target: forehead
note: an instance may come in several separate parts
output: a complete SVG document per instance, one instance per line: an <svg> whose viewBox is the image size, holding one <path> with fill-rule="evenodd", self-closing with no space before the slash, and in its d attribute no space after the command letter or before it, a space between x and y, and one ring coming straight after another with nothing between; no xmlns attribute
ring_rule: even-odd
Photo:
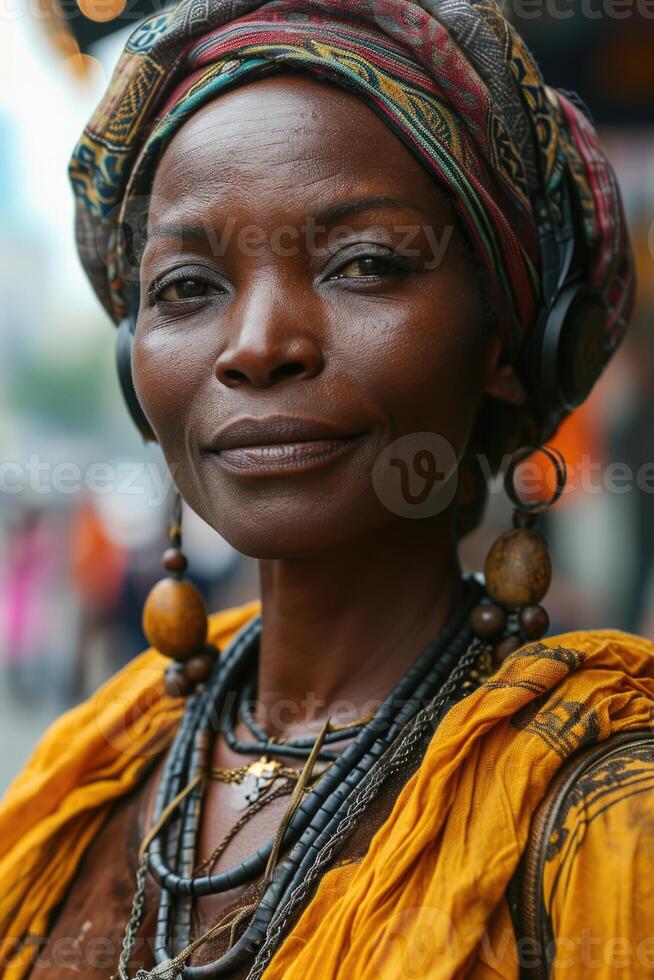
<svg viewBox="0 0 654 980"><path fill-rule="evenodd" d="M261 79L225 93L196 112L177 132L160 160L153 182L150 229L172 211L205 211L212 205L263 209L273 206L288 215L316 209L328 198L387 195L412 201L423 210L433 211L435 219L452 213L450 202L433 177L369 105L346 90L297 71Z"/></svg>

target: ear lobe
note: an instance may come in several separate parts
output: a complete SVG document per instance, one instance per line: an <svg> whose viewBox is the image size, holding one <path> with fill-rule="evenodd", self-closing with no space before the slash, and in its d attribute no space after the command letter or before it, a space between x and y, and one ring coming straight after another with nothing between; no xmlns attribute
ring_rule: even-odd
<svg viewBox="0 0 654 980"><path fill-rule="evenodd" d="M502 362L503 348L503 342L500 334L496 330L489 339L488 345L484 386L484 393L501 401L516 405L523 405L527 399L527 394L524 386L517 374L515 367L512 363L506 361Z"/></svg>
<svg viewBox="0 0 654 980"><path fill-rule="evenodd" d="M484 389L485 394L504 402L516 405L524 405L527 400L527 392L515 369L514 364L505 363L492 370L487 377Z"/></svg>

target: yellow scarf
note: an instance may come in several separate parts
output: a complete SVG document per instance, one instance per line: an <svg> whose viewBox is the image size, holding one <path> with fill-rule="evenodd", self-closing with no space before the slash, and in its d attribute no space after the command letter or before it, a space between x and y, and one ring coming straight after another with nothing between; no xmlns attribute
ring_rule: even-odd
<svg viewBox="0 0 654 980"><path fill-rule="evenodd" d="M338 866L324 876L315 896L265 972L266 980L303 980L313 976L326 980L398 980L407 976L407 950L431 956L430 980L469 976L477 978L518 976L502 937L511 929L505 892L527 838L530 818L554 775L570 753L584 743L603 740L612 733L649 725L654 697L654 643L617 631L570 633L525 646L505 662L493 678L447 712L416 774L408 781L361 863ZM5 980L22 980L30 970L37 938L48 936L48 917L72 878L82 856L115 800L138 784L152 760L172 739L184 704L165 695L161 681L166 658L147 650L102 686L90 699L63 715L47 731L26 767L12 784L0 807L0 948ZM260 608L256 602L212 617L210 640L222 647Z"/></svg>

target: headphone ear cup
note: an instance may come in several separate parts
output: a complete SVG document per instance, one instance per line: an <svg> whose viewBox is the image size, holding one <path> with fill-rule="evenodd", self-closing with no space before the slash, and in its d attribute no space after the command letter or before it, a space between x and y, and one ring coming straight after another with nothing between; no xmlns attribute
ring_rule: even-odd
<svg viewBox="0 0 654 980"><path fill-rule="evenodd" d="M534 331L532 341L528 342L525 354L525 373L528 389L535 402L559 417L579 406L587 397L601 374L607 360L606 341L607 308L601 293L592 286L573 282L566 285L560 290L541 323Z"/></svg>
<svg viewBox="0 0 654 980"><path fill-rule="evenodd" d="M132 367L133 327L131 319L125 319L120 324L117 331L116 359L119 381L122 393L131 417L142 436L147 441L157 441L156 437L144 412L139 401L133 382Z"/></svg>
<svg viewBox="0 0 654 980"><path fill-rule="evenodd" d="M606 345L608 312L607 306L601 293L592 286L579 287L571 303L569 315L561 335L559 359L565 369L562 373L562 384L567 402L567 407L572 409L584 402L602 373L610 355Z"/></svg>

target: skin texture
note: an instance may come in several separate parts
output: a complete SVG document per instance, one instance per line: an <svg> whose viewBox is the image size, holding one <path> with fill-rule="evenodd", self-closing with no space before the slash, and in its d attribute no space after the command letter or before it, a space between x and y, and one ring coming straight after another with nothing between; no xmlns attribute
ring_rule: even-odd
<svg viewBox="0 0 654 980"><path fill-rule="evenodd" d="M282 698L295 708L278 730L298 735L306 721L303 699L311 691L323 721L335 699L345 699L354 713L372 698L384 697L438 629L461 590L451 507L425 520L409 520L388 510L375 491L371 473L384 448L402 436L424 431L441 434L461 458L483 393L516 402L522 394L511 368L501 364L501 340L482 331L477 276L467 254L452 204L425 170L367 105L343 90L300 73L266 78L225 94L196 113L175 136L156 169L141 274L141 303L135 339L134 373L137 390L182 495L194 509L240 551L260 559L264 626L257 698L269 709ZM322 465L303 469L287 462L276 470L213 451L219 429L240 416L255 419L279 414L325 421L358 438Z"/></svg>

